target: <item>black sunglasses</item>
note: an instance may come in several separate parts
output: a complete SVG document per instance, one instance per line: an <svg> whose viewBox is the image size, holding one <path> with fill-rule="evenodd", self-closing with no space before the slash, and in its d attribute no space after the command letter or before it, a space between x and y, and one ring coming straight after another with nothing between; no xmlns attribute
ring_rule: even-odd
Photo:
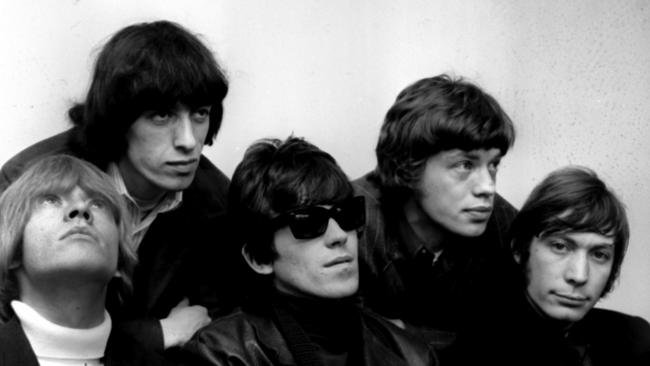
<svg viewBox="0 0 650 366"><path fill-rule="evenodd" d="M345 200L328 208L320 206L312 206L300 208L283 213L271 220L273 227L278 229L288 225L293 235L297 239L310 239L318 237L322 235L326 232L330 217L334 219L343 230L347 231L359 229L365 224L365 201L363 196L357 196Z"/></svg>

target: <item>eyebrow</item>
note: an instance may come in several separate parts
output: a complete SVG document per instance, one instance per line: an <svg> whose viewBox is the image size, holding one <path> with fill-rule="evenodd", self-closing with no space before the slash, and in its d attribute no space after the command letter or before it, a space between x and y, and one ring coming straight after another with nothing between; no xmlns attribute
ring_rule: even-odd
<svg viewBox="0 0 650 366"><path fill-rule="evenodd" d="M461 158L474 160L478 160L479 158L478 154L474 152L470 151L458 150L460 151L456 151L449 153L446 158L450 160L460 159Z"/></svg>
<svg viewBox="0 0 650 366"><path fill-rule="evenodd" d="M613 242L597 242L592 244L584 245L579 245L576 241L565 234L560 233L558 234L551 234L545 237L544 240L555 238L558 238L566 241L575 246L588 248L589 249L595 249L612 248L616 247L613 239L614 238L605 236L607 238L611 238Z"/></svg>

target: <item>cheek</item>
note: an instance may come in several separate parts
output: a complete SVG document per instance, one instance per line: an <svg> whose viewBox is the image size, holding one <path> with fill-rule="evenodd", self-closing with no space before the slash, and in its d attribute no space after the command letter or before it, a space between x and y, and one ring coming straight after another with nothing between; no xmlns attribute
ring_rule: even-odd
<svg viewBox="0 0 650 366"><path fill-rule="evenodd" d="M528 264L526 267L526 276L530 292L539 292L544 290L554 278L559 276L554 275L553 264L545 261L539 258L539 254L535 248L531 248L530 256L528 260Z"/></svg>
<svg viewBox="0 0 650 366"><path fill-rule="evenodd" d="M598 288L601 293L604 289L611 274L612 265L611 263L606 266L596 266L591 272L594 273L594 282Z"/></svg>
<svg viewBox="0 0 650 366"><path fill-rule="evenodd" d="M27 222L23 231L22 245L24 254L29 255L40 248L39 243L44 243L53 242L53 237L57 228L53 220L54 219L51 214L36 213Z"/></svg>
<svg viewBox="0 0 650 366"><path fill-rule="evenodd" d="M110 217L104 217L108 215L96 214L95 225L98 231L102 237L104 244L111 248L114 253L117 253L118 251L120 236L119 229L117 225L114 220Z"/></svg>
<svg viewBox="0 0 650 366"><path fill-rule="evenodd" d="M205 142L208 133L209 127L209 122L206 122L195 127L194 131L195 137L196 139L198 144L203 145Z"/></svg>
<svg viewBox="0 0 650 366"><path fill-rule="evenodd" d="M164 146L165 130L149 129L139 126L133 125L127 136L128 155L135 160L145 160L150 157L155 156L156 152Z"/></svg>

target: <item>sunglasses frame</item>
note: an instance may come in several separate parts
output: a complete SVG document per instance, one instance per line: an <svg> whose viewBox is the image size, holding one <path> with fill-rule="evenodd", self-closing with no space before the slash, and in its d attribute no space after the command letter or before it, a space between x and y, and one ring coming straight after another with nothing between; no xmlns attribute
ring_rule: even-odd
<svg viewBox="0 0 650 366"><path fill-rule="evenodd" d="M365 225L366 218L365 205L365 198L362 196L354 196L337 203L328 208L317 205L297 208L283 213L271 219L271 224L276 230L288 225L295 239L312 239L323 235L326 231L329 223L329 219L333 218L344 231L359 230ZM341 225L342 211L347 207L347 210L359 209L360 217L355 218L356 227L348 228L342 226L347 226L345 222ZM319 220L324 217L323 222L320 222L318 227L314 226L311 231L298 227L302 224L296 217L301 214L309 216L312 215L320 215L319 219L311 218L305 220Z"/></svg>

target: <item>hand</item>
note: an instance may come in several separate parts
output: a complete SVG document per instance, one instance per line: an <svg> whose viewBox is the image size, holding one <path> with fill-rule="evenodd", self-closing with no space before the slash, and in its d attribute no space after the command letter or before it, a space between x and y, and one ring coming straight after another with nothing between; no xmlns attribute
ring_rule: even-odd
<svg viewBox="0 0 650 366"><path fill-rule="evenodd" d="M197 330L207 325L211 320L205 307L198 305L190 306L188 298L184 298L172 309L167 317L160 320L163 334L164 344L164 349L176 346L181 346L189 340Z"/></svg>

